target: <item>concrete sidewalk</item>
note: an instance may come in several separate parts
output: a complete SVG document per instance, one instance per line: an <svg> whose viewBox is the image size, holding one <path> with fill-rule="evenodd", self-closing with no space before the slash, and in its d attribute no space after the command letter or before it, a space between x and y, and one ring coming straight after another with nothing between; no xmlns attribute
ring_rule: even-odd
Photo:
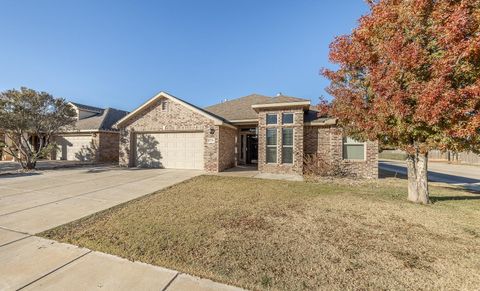
<svg viewBox="0 0 480 291"><path fill-rule="evenodd" d="M0 290L93 290L97 289L106 290L210 290L238 291L243 289L195 277L172 270L138 262L134 262L114 256L67 244L32 236L23 235L23 238L18 239L0 246L0 261L5 263L0 264ZM18 234L9 231L0 229L0 237L9 236L13 237Z"/></svg>
<svg viewBox="0 0 480 291"><path fill-rule="evenodd" d="M87 167L79 168L0 176L0 290L34 289L39 290L90 290L94 289L111 290L238 290L237 288L194 277L174 271L137 262L133 262L113 256L33 236L37 233L67 223L130 200L149 194L202 174L203 171L163 169L123 169L115 167Z"/></svg>

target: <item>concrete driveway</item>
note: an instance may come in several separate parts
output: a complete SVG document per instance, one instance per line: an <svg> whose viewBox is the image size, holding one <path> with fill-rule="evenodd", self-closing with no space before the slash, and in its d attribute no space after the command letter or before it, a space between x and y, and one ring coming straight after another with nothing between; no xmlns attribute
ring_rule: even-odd
<svg viewBox="0 0 480 291"><path fill-rule="evenodd" d="M44 290L90 290L94 289L115 290L237 290L233 287L198 278L175 271L137 262L133 262L113 256L83 248L37 237L34 234L78 219L138 197L148 194L201 174L201 171L185 170L147 169L121 169L112 167L90 168L45 171L29 174L0 176L0 290L17 290L21 289Z"/></svg>
<svg viewBox="0 0 480 291"><path fill-rule="evenodd" d="M478 166L452 164L436 162L430 162L428 165L429 170L428 175L429 180L435 182L440 182L462 187L468 190L480 191L480 167ZM407 171L406 165L404 161L383 160L379 162L379 169L385 171L406 175Z"/></svg>

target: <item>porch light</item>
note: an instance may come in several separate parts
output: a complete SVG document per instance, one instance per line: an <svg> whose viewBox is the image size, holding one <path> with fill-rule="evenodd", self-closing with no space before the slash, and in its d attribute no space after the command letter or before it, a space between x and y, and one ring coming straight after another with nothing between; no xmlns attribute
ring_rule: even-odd
<svg viewBox="0 0 480 291"><path fill-rule="evenodd" d="M210 133L211 135L215 134L215 128L210 128Z"/></svg>

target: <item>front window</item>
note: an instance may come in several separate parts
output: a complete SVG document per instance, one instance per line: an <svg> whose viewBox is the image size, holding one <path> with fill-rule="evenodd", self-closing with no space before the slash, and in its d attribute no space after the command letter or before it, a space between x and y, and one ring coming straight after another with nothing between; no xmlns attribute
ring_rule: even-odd
<svg viewBox="0 0 480 291"><path fill-rule="evenodd" d="M294 122L294 114L292 113L283 113L282 116L282 124L293 124Z"/></svg>
<svg viewBox="0 0 480 291"><path fill-rule="evenodd" d="M269 163L276 163L277 161L277 129L275 128L270 128L266 130L266 162Z"/></svg>
<svg viewBox="0 0 480 291"><path fill-rule="evenodd" d="M365 160L365 144L366 143L357 141L352 138L346 136L343 140L343 159L348 160Z"/></svg>
<svg viewBox="0 0 480 291"><path fill-rule="evenodd" d="M289 163L289 164L293 163L293 128L283 128L282 131L282 163Z"/></svg>
<svg viewBox="0 0 480 291"><path fill-rule="evenodd" d="M277 115L275 114L267 114L266 117L266 124L269 125L276 125L277 123Z"/></svg>

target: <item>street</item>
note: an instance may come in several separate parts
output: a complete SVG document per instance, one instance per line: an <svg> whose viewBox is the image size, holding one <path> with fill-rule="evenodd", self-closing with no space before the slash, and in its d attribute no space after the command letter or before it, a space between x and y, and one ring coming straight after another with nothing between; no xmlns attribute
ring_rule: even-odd
<svg viewBox="0 0 480 291"><path fill-rule="evenodd" d="M480 191L480 167L476 166L452 164L436 162L430 162L428 165L428 170L429 180L435 182L441 182L462 187L469 190ZM385 171L406 175L407 173L406 163L404 161L382 160L379 163L379 169Z"/></svg>

